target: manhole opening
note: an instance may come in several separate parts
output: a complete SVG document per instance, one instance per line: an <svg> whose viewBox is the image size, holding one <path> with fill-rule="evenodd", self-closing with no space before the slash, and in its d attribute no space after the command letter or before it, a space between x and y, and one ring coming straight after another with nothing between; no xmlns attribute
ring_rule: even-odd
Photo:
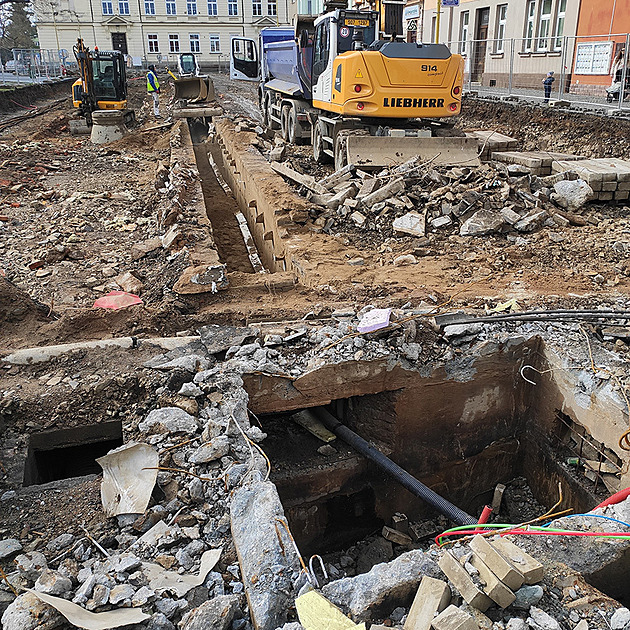
<svg viewBox="0 0 630 630"><path fill-rule="evenodd" d="M122 425L120 421L105 423L37 433L30 436L23 481L24 486L38 485L69 478L81 477L103 472L96 460L111 450L123 445Z"/></svg>

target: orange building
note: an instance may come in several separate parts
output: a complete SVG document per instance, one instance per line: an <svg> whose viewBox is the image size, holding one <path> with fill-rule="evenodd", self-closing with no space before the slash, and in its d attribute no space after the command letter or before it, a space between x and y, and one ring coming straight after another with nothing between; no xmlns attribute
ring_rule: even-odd
<svg viewBox="0 0 630 630"><path fill-rule="evenodd" d="M630 0L581 0L578 17L577 36L574 58L571 92L581 93L601 93L603 89L612 83L616 71L623 67L623 62L619 59L625 55L624 51L630 28Z"/></svg>

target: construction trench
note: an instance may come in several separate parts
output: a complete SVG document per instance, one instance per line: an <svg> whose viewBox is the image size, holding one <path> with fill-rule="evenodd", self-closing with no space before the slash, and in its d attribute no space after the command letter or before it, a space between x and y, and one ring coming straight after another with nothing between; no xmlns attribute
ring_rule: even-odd
<svg viewBox="0 0 630 630"><path fill-rule="evenodd" d="M624 298L526 309L463 309L427 288L421 298L393 301L386 325L368 333L356 331L378 297L369 290L351 306L336 296L339 278L358 286L384 265L358 246L354 226L342 248L330 232L330 217L318 215L300 183L282 177L259 149L265 137L241 121L223 117L208 124L177 122L169 131L169 158L158 167L158 181L168 181L168 193L154 207L161 233L173 246L167 250L178 265L172 288L183 299L215 301L224 308L186 325L156 326L151 335L121 321L106 335L3 348L4 389L0 409L1 502L0 565L6 575L0 584L3 628L109 627L260 630L349 627L362 623L415 629L474 627L496 630L599 628L622 630L629 601L630 540L517 533L508 537L543 568L523 572L524 586L503 575L474 539L438 548L433 539L458 523L473 528L487 504L496 506L490 522L518 524L552 513L551 529L627 533L630 499L596 511L618 522L581 516L630 484L629 457L619 438L628 430L625 343L628 312ZM398 469L387 472L336 433L339 423L414 478L411 485L432 490L465 520L449 519L401 484ZM277 314L240 316L228 296L242 290L272 300ZM315 299L301 308L276 306L296 291L315 292ZM396 264L396 285L418 287L413 266ZM312 617L295 603L316 584L323 598L310 602ZM333 603L350 619L319 627ZM141 483L136 484L109 458L113 449ZM412 608L416 592L430 609L423 622ZM448 584L448 602L432 604L437 583ZM121 610L119 619L81 617L76 607L98 615ZM109 480L117 489L108 502L99 488ZM453 621L433 620L448 605ZM177 259L183 245L187 251L184 265ZM323 312L316 307L327 299L332 306ZM62 399L53 391L65 382Z"/></svg>

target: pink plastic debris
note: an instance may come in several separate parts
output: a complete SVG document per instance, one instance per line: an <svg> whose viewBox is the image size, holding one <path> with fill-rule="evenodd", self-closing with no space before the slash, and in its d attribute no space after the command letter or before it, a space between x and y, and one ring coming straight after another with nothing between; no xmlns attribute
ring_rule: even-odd
<svg viewBox="0 0 630 630"><path fill-rule="evenodd" d="M385 309L373 309L366 313L361 319L357 327L358 332L363 333L371 332L388 326L390 321L391 308Z"/></svg>
<svg viewBox="0 0 630 630"><path fill-rule="evenodd" d="M113 291L97 299L94 303L93 308L102 308L116 310L143 303L140 297L136 295L122 291Z"/></svg>

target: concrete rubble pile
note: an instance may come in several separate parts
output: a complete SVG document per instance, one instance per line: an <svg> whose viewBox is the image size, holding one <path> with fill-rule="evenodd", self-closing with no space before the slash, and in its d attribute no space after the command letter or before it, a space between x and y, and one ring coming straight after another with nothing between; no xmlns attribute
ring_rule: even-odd
<svg viewBox="0 0 630 630"><path fill-rule="evenodd" d="M188 630L215 629L299 630L292 607L311 590L290 540L284 512L263 454L265 433L251 421L242 376L253 373L303 375L321 363L398 356L420 367L431 361L430 348L436 348L441 360L466 361L467 349L491 339L508 341L515 333L480 324L447 327L442 337L428 324L412 320L395 328L356 337L356 326L371 309L336 313L339 320L326 326L307 324L285 335L251 327L209 326L200 329L199 337L146 362L144 368L163 375L163 385L156 393L171 397L172 403L142 414L124 425L126 448L140 442L158 465L142 464L137 475L154 473L157 485L149 504L150 487L145 489L145 510L114 512L107 529L68 532L48 542L45 548L25 548L17 538L0 540L0 560L13 559L14 568L0 584L0 600L7 607L2 617L3 630L52 629L66 627L66 618L86 628L127 626L152 630ZM544 570L538 559L550 555L544 546L531 552L532 558L507 543L480 538L448 549L408 550L389 563L374 565L368 573L329 582L321 589L322 598L310 602L308 610L333 605L352 618L341 628L372 621L411 630L447 630L479 627L490 630L555 630L587 627L597 617L590 608L570 608L564 602L580 599L580 587L572 584L568 600L551 579L540 585ZM630 630L630 617L609 607L602 611L613 630ZM519 327L521 336L541 334L536 324ZM105 623L99 616L117 610L117 621ZM393 322L414 312L401 310L390 313ZM627 506L621 504L617 516L628 521ZM305 621L307 630L325 627ZM13 601L12 589L23 592ZM432 339L425 347L417 341Z"/></svg>
<svg viewBox="0 0 630 630"><path fill-rule="evenodd" d="M349 166L315 183L288 171L276 170L297 182L310 201L325 209L317 212L315 223L327 232L353 230L373 231L385 237L398 236L424 237L427 232L455 232L462 236L484 236L489 234L528 233L547 227L557 228L585 224L585 218L576 214L593 196L592 188L571 171L540 177L530 175L517 165L506 165L501 162L488 163L478 167L433 167L416 159L402 165L374 174Z"/></svg>

